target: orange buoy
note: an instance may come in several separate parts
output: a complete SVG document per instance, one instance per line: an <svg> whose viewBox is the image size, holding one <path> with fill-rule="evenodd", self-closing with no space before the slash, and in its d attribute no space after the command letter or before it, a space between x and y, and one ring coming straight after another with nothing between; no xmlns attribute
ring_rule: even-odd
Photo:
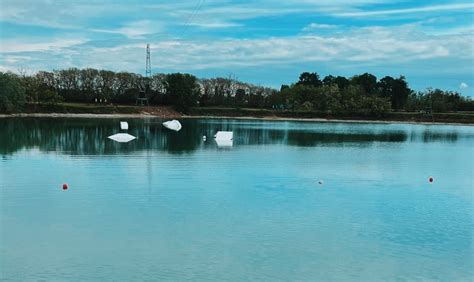
<svg viewBox="0 0 474 282"><path fill-rule="evenodd" d="M64 189L62 190L67 190L68 188L68 184L64 183L62 187Z"/></svg>
<svg viewBox="0 0 474 282"><path fill-rule="evenodd" d="M429 182L432 183L434 181L433 177L430 176L429 178Z"/></svg>

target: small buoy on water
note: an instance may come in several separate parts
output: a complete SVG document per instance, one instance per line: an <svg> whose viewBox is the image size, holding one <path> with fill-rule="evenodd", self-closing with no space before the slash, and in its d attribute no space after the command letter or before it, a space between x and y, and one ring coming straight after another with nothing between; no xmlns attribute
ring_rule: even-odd
<svg viewBox="0 0 474 282"><path fill-rule="evenodd" d="M429 181L431 184L434 180L432 176L429 177Z"/></svg>
<svg viewBox="0 0 474 282"><path fill-rule="evenodd" d="M68 188L68 184L64 183L62 187L64 189L62 190L67 190Z"/></svg>
<svg viewBox="0 0 474 282"><path fill-rule="evenodd" d="M321 186L322 185L324 184L323 180L319 180L318 182Z"/></svg>

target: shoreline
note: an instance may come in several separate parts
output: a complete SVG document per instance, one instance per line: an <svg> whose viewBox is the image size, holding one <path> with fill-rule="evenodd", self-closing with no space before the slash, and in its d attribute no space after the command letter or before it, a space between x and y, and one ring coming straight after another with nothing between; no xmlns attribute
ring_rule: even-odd
<svg viewBox="0 0 474 282"><path fill-rule="evenodd" d="M438 122L425 122L409 121L387 120L374 120L352 119L336 119L314 118L303 118L281 117L244 117L222 116L183 116L183 118L197 118L220 119L230 119L253 120L280 121L293 121L308 122L341 123L354 123L361 124L365 123L382 124L412 124L435 125L455 125L474 126L474 123L460 123Z"/></svg>
<svg viewBox="0 0 474 282"><path fill-rule="evenodd" d="M283 121L317 122L332 123L354 123L361 124L365 123L382 124L409 124L432 125L453 125L474 126L474 123L450 122L436 122L414 121L390 120L374 120L352 119L337 119L315 118L299 118L289 117L267 116L260 117L244 116L217 116L195 115L156 115L147 113L127 114L116 113L110 114L77 113L76 113L20 113L16 114L0 114L0 118L25 118L29 117L52 118L106 118L113 119L124 118L143 119L147 118L152 119L199 119L197 118L206 119L226 119L249 120Z"/></svg>

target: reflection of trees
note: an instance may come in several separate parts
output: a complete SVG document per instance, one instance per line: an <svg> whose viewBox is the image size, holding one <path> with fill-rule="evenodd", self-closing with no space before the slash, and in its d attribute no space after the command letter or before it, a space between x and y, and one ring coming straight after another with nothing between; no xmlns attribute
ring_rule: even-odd
<svg viewBox="0 0 474 282"><path fill-rule="evenodd" d="M0 130L2 137L0 143L0 153L5 154L12 153L23 148L37 148L43 151L60 151L67 154L76 155L119 154L123 154L143 150L164 150L174 153L182 153L194 151L200 143L198 128L194 126L188 126L177 132L166 130L161 124L161 120L148 121L136 120L129 121L130 127L129 133L138 137L134 141L127 143L116 143L106 137L119 132L119 120L111 119L39 119L21 118L19 119L4 119L0 121Z"/></svg>
<svg viewBox="0 0 474 282"><path fill-rule="evenodd" d="M363 144L371 142L404 142L407 138L407 134L404 132L395 132L373 133L374 134L366 133L361 134L347 133L332 133L310 132L300 132L296 131L288 133L288 144L300 146L312 146L335 143L358 143Z"/></svg>
<svg viewBox="0 0 474 282"><path fill-rule="evenodd" d="M434 132L429 130L425 130L422 137L424 142L434 142L439 141L456 142L458 139L458 133L456 132Z"/></svg>
<svg viewBox="0 0 474 282"><path fill-rule="evenodd" d="M234 131L234 146L245 145L284 144L294 146L335 146L339 144L353 144L368 146L375 142L405 142L409 138L405 130L374 130L365 128L358 131L346 132L342 131L332 132L325 129L306 127L281 126L277 123L253 121L249 122L230 120L209 120L185 119L181 120L183 127L178 133L164 128L161 124L162 120L158 119L129 119L130 128L127 132L139 138L129 143L116 143L107 137L120 131L118 119L87 119L65 118L9 118L0 120L0 154L4 156L22 149L37 148L42 151L54 151L72 155L126 154L139 151L166 151L173 154L190 153L202 147L202 136L206 134L208 138L204 148L216 147L213 137L218 130L229 130ZM445 132L423 131L414 131L410 133L410 140L420 140L424 142L454 142L458 140L458 132Z"/></svg>

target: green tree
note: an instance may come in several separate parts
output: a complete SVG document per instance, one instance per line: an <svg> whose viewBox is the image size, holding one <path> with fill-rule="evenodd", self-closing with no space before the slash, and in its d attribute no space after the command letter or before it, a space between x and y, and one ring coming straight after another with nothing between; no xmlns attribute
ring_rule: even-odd
<svg viewBox="0 0 474 282"><path fill-rule="evenodd" d="M98 70L90 68L86 68L88 69L84 69L80 70L80 79L81 81L80 88L86 102L92 102L94 98L98 96L98 78L99 74Z"/></svg>
<svg viewBox="0 0 474 282"><path fill-rule="evenodd" d="M342 110L341 100L341 96L339 88L335 83L330 85L324 86L318 89L316 99L317 100L313 100L313 104L314 104L317 111L328 113L338 113Z"/></svg>
<svg viewBox="0 0 474 282"><path fill-rule="evenodd" d="M111 71L104 70L100 70L98 73L97 84L97 92L99 97L95 97L97 98L101 98L108 99L112 98L114 90L115 84L115 73Z"/></svg>
<svg viewBox="0 0 474 282"><path fill-rule="evenodd" d="M166 80L166 85L167 95L169 95L171 102L178 111L184 112L188 112L190 108L196 105L198 100L197 80L195 76L188 74L175 73L167 75Z"/></svg>
<svg viewBox="0 0 474 282"><path fill-rule="evenodd" d="M366 95L376 95L378 91L377 86L377 80L376 76L373 75L368 73L365 73L361 75L357 75L351 78L351 81L350 81L352 85L357 85L361 86L364 91L365 96Z"/></svg>
<svg viewBox="0 0 474 282"><path fill-rule="evenodd" d="M20 78L16 75L12 73L6 73L0 72L0 112L11 112L20 110L26 101L25 89L22 83Z"/></svg>
<svg viewBox="0 0 474 282"><path fill-rule="evenodd" d="M40 103L55 104L63 101L64 99L63 97L59 95L57 91L53 88L44 83L40 83L36 91L38 94L38 99Z"/></svg>
<svg viewBox="0 0 474 282"><path fill-rule="evenodd" d="M60 95L64 97L66 101L80 102L84 101L84 97L81 92L79 86L81 82L80 75L80 70L76 68L70 68L70 69L55 71L54 75L57 79L57 89Z"/></svg>
<svg viewBox="0 0 474 282"><path fill-rule="evenodd" d="M412 90L409 88L404 76L400 76L397 80L389 76L386 76L380 80L377 84L379 89L380 94L382 97L389 98L391 102L391 107L396 110L404 108L407 101L408 97Z"/></svg>
<svg viewBox="0 0 474 282"><path fill-rule="evenodd" d="M405 106L408 96L413 91L409 88L404 76L400 76L399 78L394 81L393 91L392 100L391 98L392 108L397 110L401 109Z"/></svg>
<svg viewBox="0 0 474 282"><path fill-rule="evenodd" d="M342 76L338 76L334 79L334 83L337 84L338 88L341 90L349 86L350 85L350 81L346 78Z"/></svg>
<svg viewBox="0 0 474 282"><path fill-rule="evenodd" d="M237 106L243 106L245 104L246 100L246 93L244 89L239 88L239 89L236 90L235 98L235 102Z"/></svg>
<svg viewBox="0 0 474 282"><path fill-rule="evenodd" d="M322 81L322 83L324 86L328 86L330 85L335 84L335 79L336 79L335 77L331 75L327 75Z"/></svg>
<svg viewBox="0 0 474 282"><path fill-rule="evenodd" d="M318 74L316 72L312 73L308 72L304 72L300 75L299 80L296 84L299 85L310 86L314 87L318 87L322 86L322 83L320 79Z"/></svg>

